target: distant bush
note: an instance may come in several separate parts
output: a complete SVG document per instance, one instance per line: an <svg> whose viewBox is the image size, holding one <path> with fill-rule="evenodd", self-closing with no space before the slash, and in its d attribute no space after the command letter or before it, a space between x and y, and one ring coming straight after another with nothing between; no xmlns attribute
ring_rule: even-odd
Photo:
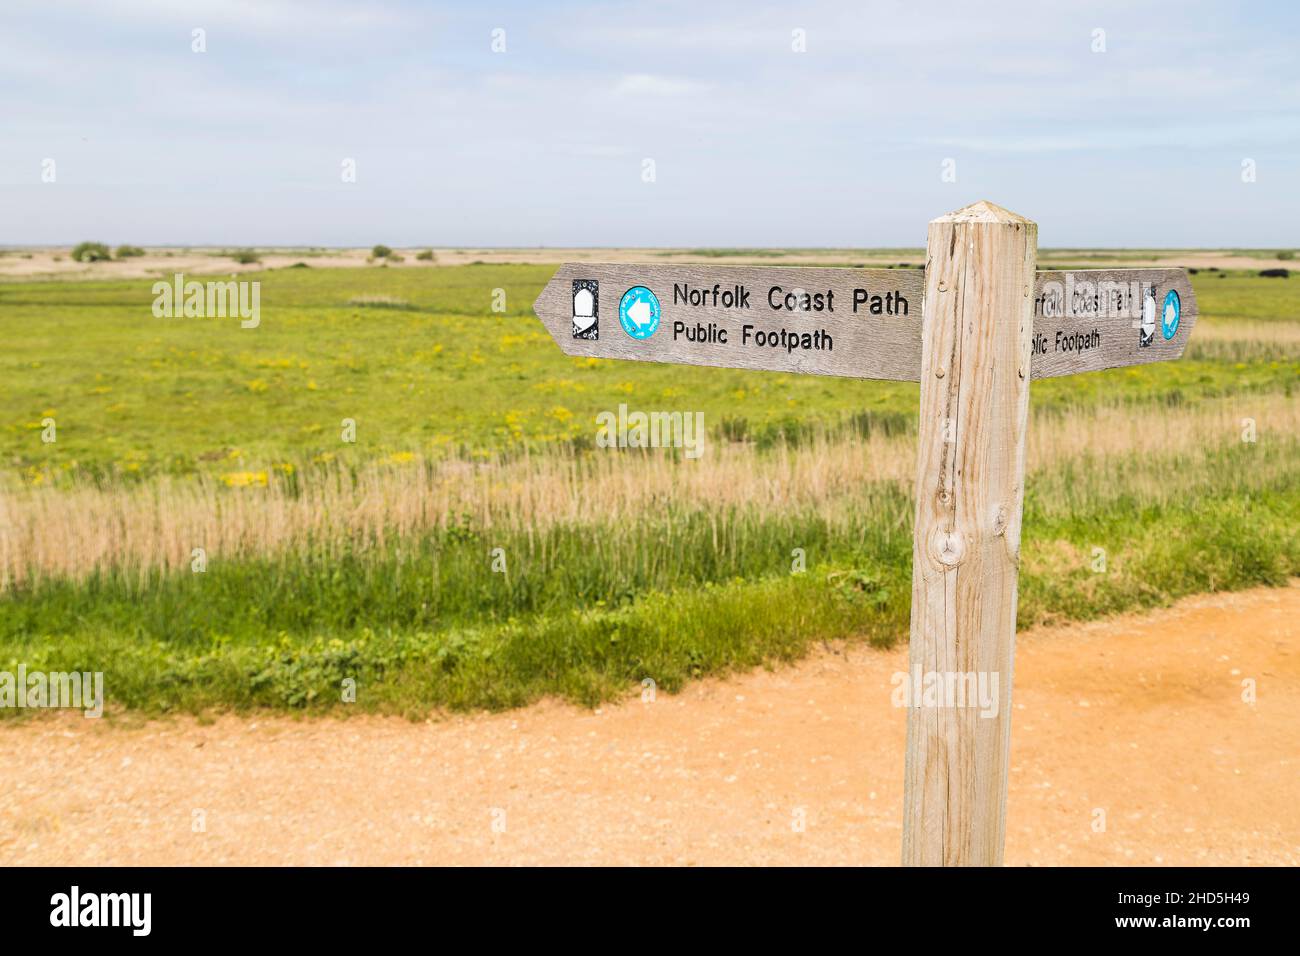
<svg viewBox="0 0 1300 956"><path fill-rule="evenodd" d="M417 254L416 259L422 261L435 261L435 253L431 250L424 250Z"/></svg>
<svg viewBox="0 0 1300 956"><path fill-rule="evenodd" d="M1259 277L1270 277L1285 278L1289 277L1289 270L1284 268L1274 268L1259 271Z"/></svg>
<svg viewBox="0 0 1300 956"><path fill-rule="evenodd" d="M298 261L287 267L291 269L306 269L311 267L307 263L300 261Z"/></svg>
<svg viewBox="0 0 1300 956"><path fill-rule="evenodd" d="M115 256L118 260L134 257L141 257L145 255L145 250L140 247L129 245L120 245L115 252Z"/></svg>
<svg viewBox="0 0 1300 956"><path fill-rule="evenodd" d="M1276 258L1283 261L1292 260L1295 258L1295 252L1291 250L1278 251Z"/></svg>
<svg viewBox="0 0 1300 956"><path fill-rule="evenodd" d="M260 258L254 250L250 249L242 249L231 251L225 254L238 264L252 264L260 262Z"/></svg>
<svg viewBox="0 0 1300 956"><path fill-rule="evenodd" d="M102 243L94 242L82 242L73 248L71 255L75 261L84 262L106 261L111 258L109 247Z"/></svg>
<svg viewBox="0 0 1300 956"><path fill-rule="evenodd" d="M390 309L408 311L413 311L418 308L407 300L387 294L364 294L351 297L348 301L349 306L365 308Z"/></svg>
<svg viewBox="0 0 1300 956"><path fill-rule="evenodd" d="M404 261L404 257L397 253L391 253L387 258L387 262L399 263Z"/></svg>
<svg viewBox="0 0 1300 956"><path fill-rule="evenodd" d="M372 247L372 258L377 259L384 259L392 257L394 251L385 245L379 244Z"/></svg>

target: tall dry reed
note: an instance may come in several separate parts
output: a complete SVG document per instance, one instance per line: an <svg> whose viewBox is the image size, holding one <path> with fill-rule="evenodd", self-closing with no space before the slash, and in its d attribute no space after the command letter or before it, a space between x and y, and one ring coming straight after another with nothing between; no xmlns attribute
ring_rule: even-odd
<svg viewBox="0 0 1300 956"><path fill-rule="evenodd" d="M914 435L821 434L801 446L759 451L750 445L712 443L701 458L688 461L661 451L611 450L580 454L534 454L505 464L415 460L401 465L374 463L357 468L306 466L291 479L275 476L266 487L229 488L213 477L161 478L139 485L58 488L11 485L0 492L0 589L44 577L81 579L98 569L171 569L188 567L198 546L210 557L278 554L288 549L363 549L457 523L526 531L561 524L634 522L656 511L723 509L748 506L770 509L813 509L829 515L861 493L864 483L913 481L915 464ZM1244 419L1253 419L1261 436L1298 434L1300 399L1277 394L1209 401L1183 408L1097 407L1032 416L1026 461L1031 471L1049 471L1078 458L1173 454L1241 441Z"/></svg>

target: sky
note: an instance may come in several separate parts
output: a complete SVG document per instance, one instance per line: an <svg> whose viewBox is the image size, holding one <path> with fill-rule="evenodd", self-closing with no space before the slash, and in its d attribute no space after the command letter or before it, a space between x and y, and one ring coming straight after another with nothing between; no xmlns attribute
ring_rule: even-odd
<svg viewBox="0 0 1300 956"><path fill-rule="evenodd" d="M0 244L62 244L84 240L151 245L846 247L922 246L929 219L985 198L1038 221L1042 247L1300 247L1300 3L861 2L443 3L289 0L3 0L0 24Z"/></svg>

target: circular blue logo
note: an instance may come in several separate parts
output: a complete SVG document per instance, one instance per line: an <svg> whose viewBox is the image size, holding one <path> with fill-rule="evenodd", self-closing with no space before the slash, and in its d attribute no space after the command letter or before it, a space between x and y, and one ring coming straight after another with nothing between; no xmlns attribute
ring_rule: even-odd
<svg viewBox="0 0 1300 956"><path fill-rule="evenodd" d="M1162 334L1165 341L1173 338L1179 328L1181 308L1179 294L1174 290L1170 290L1165 297L1162 312Z"/></svg>
<svg viewBox="0 0 1300 956"><path fill-rule="evenodd" d="M660 304L654 293L644 286L636 286L627 290L622 297L619 307L619 320L625 332L634 339L643 340L652 336L660 324Z"/></svg>

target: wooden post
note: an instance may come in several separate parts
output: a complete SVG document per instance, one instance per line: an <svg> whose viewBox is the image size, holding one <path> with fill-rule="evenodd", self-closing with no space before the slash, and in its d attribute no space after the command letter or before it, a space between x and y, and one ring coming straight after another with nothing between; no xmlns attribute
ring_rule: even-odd
<svg viewBox="0 0 1300 956"><path fill-rule="evenodd" d="M925 278L907 270L729 267L689 264L565 263L535 301L534 309L562 351L577 356L921 382L902 862L915 865L994 865L1003 862L1018 568L1024 481L1029 380L1180 358L1198 315L1194 293L1184 269L1091 270L1035 273L1037 225L991 203L980 202L930 223ZM913 311L924 288L921 324ZM642 313L638 320L625 305L632 299Z"/></svg>
<svg viewBox="0 0 1300 956"><path fill-rule="evenodd" d="M910 690L908 721L905 775L903 861L905 865L1001 865L1003 856L1011 717L1011 697L1036 263L1037 224L987 202L979 202L929 223L924 306L910 648ZM980 705L978 689L987 689L995 706ZM965 698L944 697L954 689Z"/></svg>

